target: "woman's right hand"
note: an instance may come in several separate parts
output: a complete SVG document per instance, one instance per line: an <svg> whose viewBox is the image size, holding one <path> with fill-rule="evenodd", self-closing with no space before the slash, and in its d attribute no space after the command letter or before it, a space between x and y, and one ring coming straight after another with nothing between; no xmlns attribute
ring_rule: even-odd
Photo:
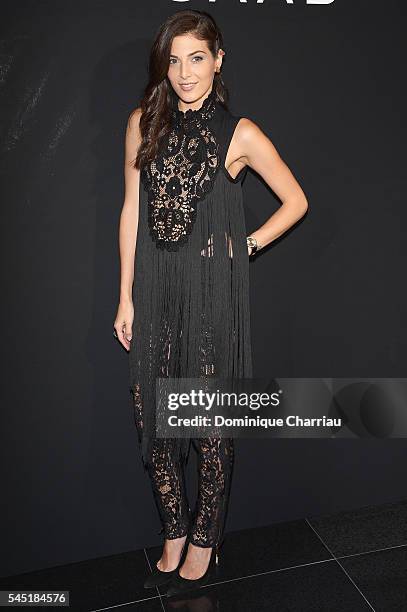
<svg viewBox="0 0 407 612"><path fill-rule="evenodd" d="M129 301L120 301L114 325L114 327L118 339L128 352L130 349L130 343L132 339L132 328L134 317L134 310L133 303L130 299Z"/></svg>

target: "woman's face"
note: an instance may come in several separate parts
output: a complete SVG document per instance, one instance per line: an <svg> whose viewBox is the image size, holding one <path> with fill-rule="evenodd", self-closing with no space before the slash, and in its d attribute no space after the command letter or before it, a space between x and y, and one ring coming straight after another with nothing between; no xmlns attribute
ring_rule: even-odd
<svg viewBox="0 0 407 612"><path fill-rule="evenodd" d="M193 108L200 108L202 99L206 97L211 89L215 72L220 70L222 59L223 51L219 49L218 56L214 58L205 41L196 38L192 35L183 35L174 37L171 48L170 55L170 62L167 76L175 92L183 103Z"/></svg>

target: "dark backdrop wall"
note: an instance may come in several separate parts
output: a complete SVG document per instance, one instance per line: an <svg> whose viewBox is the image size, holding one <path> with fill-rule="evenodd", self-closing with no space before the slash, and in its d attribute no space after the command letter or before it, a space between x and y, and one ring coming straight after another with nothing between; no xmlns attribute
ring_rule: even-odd
<svg viewBox="0 0 407 612"><path fill-rule="evenodd" d="M160 543L159 524L148 481L141 464L128 387L127 354L111 336L119 292L118 224L123 198L123 150L125 125L130 110L138 105L146 79L147 55L155 31L167 15L186 6L211 11L224 31L226 53L223 74L231 93L231 111L251 118L267 133L303 187L310 203L307 217L250 263L254 375L276 377L402 377L405 373L407 341L405 284L401 281L406 267L405 88L405 25L401 1L338 0L324 7L274 0L257 3L191 1L183 4L168 0L55 2L21 0L3 3L0 71L2 212L4 280L2 342L3 353L2 456L1 575L6 575L115 553ZM407 449L406 440L239 440L228 529L244 528L404 498ZM258 175L249 170L244 186L248 232L258 228L280 204Z"/></svg>

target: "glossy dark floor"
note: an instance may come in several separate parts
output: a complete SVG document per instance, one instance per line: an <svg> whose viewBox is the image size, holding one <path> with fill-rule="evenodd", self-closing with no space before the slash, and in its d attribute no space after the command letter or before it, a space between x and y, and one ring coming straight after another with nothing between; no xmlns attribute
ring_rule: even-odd
<svg viewBox="0 0 407 612"><path fill-rule="evenodd" d="M199 612L221 611L248 612L272 611L353 612L371 610L387 612L407 610L407 500L398 503L372 507L327 516L313 517L291 522L274 524L266 527L227 533L219 565L209 584L181 599L164 597L158 590L144 590L143 580L160 555L160 548L146 549L1 579L0 589L53 590L70 590L70 610L83 611L110 610L152 612L176 610Z"/></svg>

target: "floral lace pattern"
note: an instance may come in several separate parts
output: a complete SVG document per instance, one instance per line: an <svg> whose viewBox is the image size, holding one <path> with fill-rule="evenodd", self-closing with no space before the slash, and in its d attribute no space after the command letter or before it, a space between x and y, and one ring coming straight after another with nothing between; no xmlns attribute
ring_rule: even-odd
<svg viewBox="0 0 407 612"><path fill-rule="evenodd" d="M169 540L182 537L189 533L190 540L194 545L202 547L211 547L220 542L223 534L229 497L234 459L234 439L213 437L211 438L193 438L192 442L198 456L198 492L194 512L190 509L185 479L185 466L179 459L175 450L177 443L176 438L155 438L152 443L151 452L146 467L150 477L155 502L160 518L165 539ZM201 319L200 368L204 379L215 374L214 331L202 312ZM160 343L161 349L160 376L169 376L168 361L173 340L169 323L163 320ZM143 411L140 384L134 386L133 394L136 424L140 433L143 428Z"/></svg>
<svg viewBox="0 0 407 612"><path fill-rule="evenodd" d="M194 545L204 547L211 547L221 542L224 530L227 508L229 500L231 480L234 461L234 440L230 438L209 438L205 439L193 439L193 443L198 454L198 471L199 475L198 496L195 509L193 513L190 530L190 540Z"/></svg>
<svg viewBox="0 0 407 612"><path fill-rule="evenodd" d="M183 466L179 461L173 460L175 439L162 439L156 438L154 442L151 459L147 467L151 480L154 497L161 521L165 539L174 539L182 537L188 533L190 512L185 485L185 478Z"/></svg>
<svg viewBox="0 0 407 612"><path fill-rule="evenodd" d="M177 539L189 533L190 540L194 545L202 547L211 547L220 542L223 536L226 515L230 492L230 488L234 459L234 442L232 438L193 439L193 444L198 455L198 472L199 476L198 495L194 511L190 510L185 482L185 468L182 463L173 459L174 439L155 438L151 456L147 467L151 480L154 497L161 521L165 539Z"/></svg>
<svg viewBox="0 0 407 612"><path fill-rule="evenodd" d="M148 192L148 222L150 234L158 248L176 251L182 244L186 243L194 225L197 212L197 203L211 191L220 163L218 143L209 122L216 112L217 102L213 89L198 110L189 109L184 113L176 107L172 111L173 128L166 138L160 153L155 159L144 166L141 173L141 179Z"/></svg>

